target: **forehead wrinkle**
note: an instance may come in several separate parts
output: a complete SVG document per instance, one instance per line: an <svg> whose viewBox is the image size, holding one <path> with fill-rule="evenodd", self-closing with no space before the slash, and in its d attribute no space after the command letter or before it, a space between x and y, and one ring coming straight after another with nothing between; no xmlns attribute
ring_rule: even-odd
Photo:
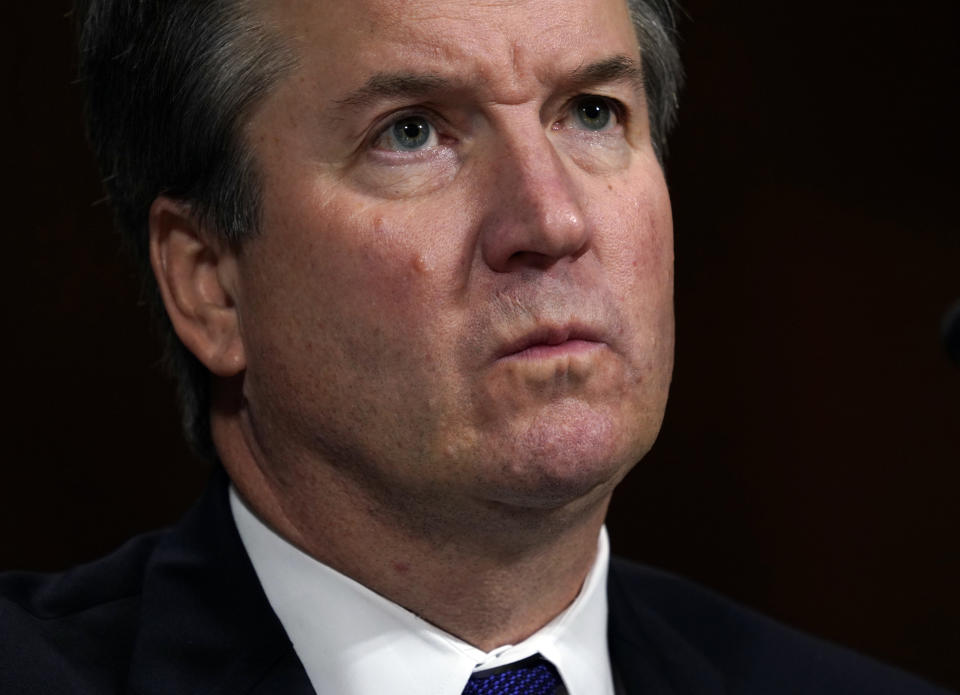
<svg viewBox="0 0 960 695"><path fill-rule="evenodd" d="M397 12L408 18L411 13L417 14L419 20L467 26L470 31L462 32L469 40L452 42L443 40L443 35L459 33L453 30L441 32L439 39L433 28L430 32L405 31L402 37L391 37L390 42L400 44L404 55L417 62L425 59L424 70L412 69L411 74L431 74L448 82L445 86L437 83L435 92L446 88L461 89L479 87L488 92L491 101L503 103L520 103L527 100L524 94L532 83L543 83L556 81L540 79L537 58L550 52L551 38L562 32L564 26L570 22L562 16L553 17L550 23L531 35L517 36L515 17L508 12L501 13L496 10L522 5L529 0L489 0L471 3L472 11L489 10L482 20L486 32L477 33L477 19L475 15L452 14L430 2L390 5L384 16L378 17L375 24L387 34L398 24Z"/></svg>
<svg viewBox="0 0 960 695"><path fill-rule="evenodd" d="M412 0L401 8L392 3L373 5L377 11L367 15L363 33L371 32L384 36L386 45L397 44L401 58L396 70L375 71L358 87L327 102L330 116L338 119L354 108L368 108L382 102L398 99L416 99L456 91L464 95L466 91L484 92L480 100L492 103L519 104L531 100L533 89L546 87L552 89L619 81L642 85L639 62L625 55L624 46L610 47L618 56L596 60L563 74L562 58L545 64L535 58L547 52L536 49L545 39L545 48L551 44L550 39L565 22L563 17L555 17L536 33L520 42L510 22L511 14L500 15L496 9L519 4L516 0L490 0L472 5L475 10L482 7L493 13L487 20L494 30L477 37L478 41L450 42L441 38L448 33L405 31L402 37L394 35L399 13L408 18L412 14L423 20L434 20L452 24L470 23L470 17L445 13L445 6Z"/></svg>

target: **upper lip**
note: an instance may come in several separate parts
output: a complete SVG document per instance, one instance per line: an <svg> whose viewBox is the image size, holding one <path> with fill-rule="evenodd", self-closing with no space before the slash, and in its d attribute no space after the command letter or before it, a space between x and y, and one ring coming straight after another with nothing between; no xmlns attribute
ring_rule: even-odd
<svg viewBox="0 0 960 695"><path fill-rule="evenodd" d="M571 340L578 340L594 342L604 342L601 332L591 327L575 323L569 324L539 326L528 332L514 339L507 340L498 352L496 357L500 358L515 354L534 346L541 345L558 345Z"/></svg>

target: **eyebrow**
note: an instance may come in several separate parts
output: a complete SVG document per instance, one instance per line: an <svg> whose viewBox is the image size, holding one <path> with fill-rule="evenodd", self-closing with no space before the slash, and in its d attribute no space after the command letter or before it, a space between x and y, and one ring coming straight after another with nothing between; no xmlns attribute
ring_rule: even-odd
<svg viewBox="0 0 960 695"><path fill-rule="evenodd" d="M335 105L340 108L361 107L380 101L400 97L418 96L451 89L460 84L438 74L398 72L394 73L378 73L371 76L361 87L334 101ZM559 81L569 88L579 88L603 83L618 82L628 82L638 93L644 90L643 74L639 62L627 55L617 55L580 66Z"/></svg>
<svg viewBox="0 0 960 695"><path fill-rule="evenodd" d="M404 96L420 95L443 90L452 87L451 81L436 74L404 73L377 73L369 78L365 84L342 98L335 100L335 104L340 107L361 107L377 101Z"/></svg>
<svg viewBox="0 0 960 695"><path fill-rule="evenodd" d="M626 55L618 55L581 66L572 72L564 82L577 87L616 82L625 82L629 84L638 92L643 92L645 84L642 68L638 61Z"/></svg>

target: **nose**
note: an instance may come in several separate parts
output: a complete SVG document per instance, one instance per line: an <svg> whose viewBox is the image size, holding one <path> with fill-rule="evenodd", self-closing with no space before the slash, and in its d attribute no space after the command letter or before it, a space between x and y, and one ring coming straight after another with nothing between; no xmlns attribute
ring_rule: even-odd
<svg viewBox="0 0 960 695"><path fill-rule="evenodd" d="M481 251L487 266L498 272L507 272L530 267L545 269L564 259L576 260L589 248L591 233L585 217L578 185L546 133L540 127L499 139L493 153L480 232Z"/></svg>

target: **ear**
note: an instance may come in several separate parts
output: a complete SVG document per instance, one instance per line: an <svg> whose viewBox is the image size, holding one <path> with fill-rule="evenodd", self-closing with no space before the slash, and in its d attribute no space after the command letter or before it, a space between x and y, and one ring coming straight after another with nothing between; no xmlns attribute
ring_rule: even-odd
<svg viewBox="0 0 960 695"><path fill-rule="evenodd" d="M245 354L239 329L239 318L235 304L236 270L236 257L227 244L203 230L187 204L160 195L152 204L149 213L149 248L151 265L168 315L176 333L185 346L215 375L223 377L233 376L245 370Z"/></svg>

